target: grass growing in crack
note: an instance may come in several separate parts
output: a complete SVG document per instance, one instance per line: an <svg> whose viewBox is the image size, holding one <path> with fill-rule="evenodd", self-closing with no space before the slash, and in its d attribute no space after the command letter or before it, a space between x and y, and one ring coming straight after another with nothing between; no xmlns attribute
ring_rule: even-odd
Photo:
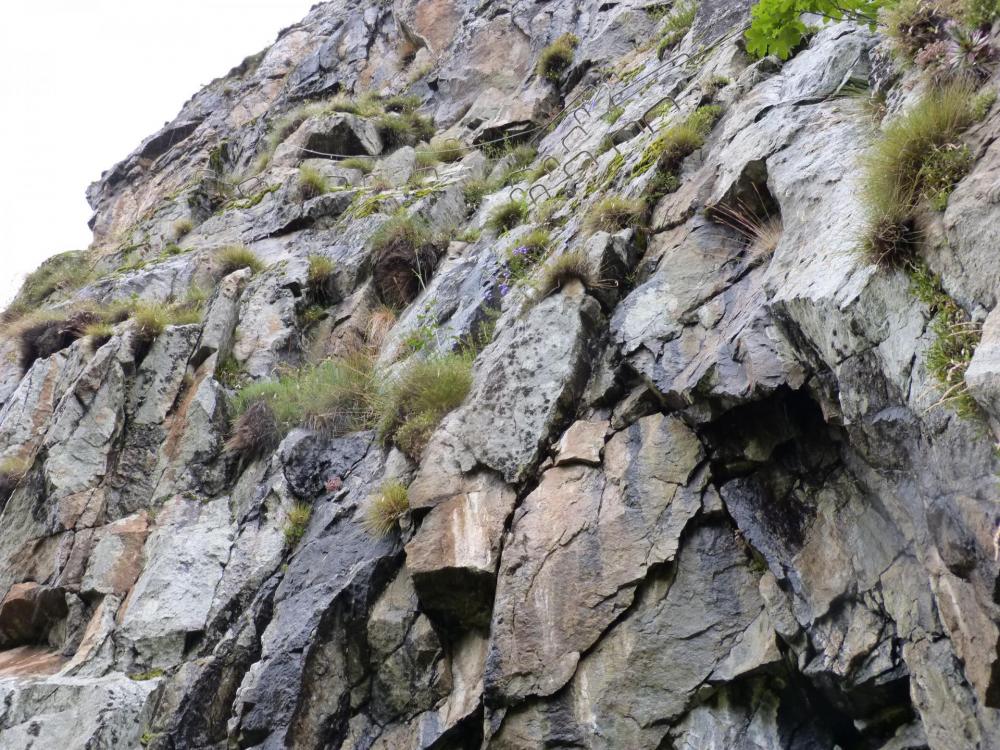
<svg viewBox="0 0 1000 750"><path fill-rule="evenodd" d="M601 231L613 233L625 228L639 225L645 212L645 204L642 200L621 198L617 196L609 196L593 204L585 217L583 227L586 233L591 234Z"/></svg>
<svg viewBox="0 0 1000 750"><path fill-rule="evenodd" d="M911 259L915 251L917 233L915 227L917 209L925 202L932 206L943 206L956 182L968 171L971 161L960 139L961 133L975 122L979 113L974 92L967 83L960 83L932 89L906 112L886 127L866 158L863 197L868 217L868 225L862 239L861 250L870 262L885 266L899 265Z"/></svg>
<svg viewBox="0 0 1000 750"><path fill-rule="evenodd" d="M570 67L574 59L575 49L579 43L579 37L568 33L560 36L552 43L543 49L539 57L536 67L536 71L539 76L551 81L558 81L566 70Z"/></svg>
<svg viewBox="0 0 1000 750"><path fill-rule="evenodd" d="M194 222L189 218L182 218L173 222L172 227L172 235L175 241L178 241L191 232L194 228Z"/></svg>
<svg viewBox="0 0 1000 750"><path fill-rule="evenodd" d="M697 10L697 3L693 0L682 1L676 4L663 23L662 34L657 46L657 56L660 60L682 40L692 26Z"/></svg>
<svg viewBox="0 0 1000 750"><path fill-rule="evenodd" d="M302 165L299 169L297 180L297 187L300 199L307 200L317 197L328 192L330 188L327 180L322 173L313 167L306 165Z"/></svg>
<svg viewBox="0 0 1000 750"><path fill-rule="evenodd" d="M571 281L576 280L581 282L585 287L590 288L598 286L598 281L593 274L587 257L581 250L574 250L556 257L542 267L541 272L534 283L535 291L533 299L537 302L563 287Z"/></svg>
<svg viewBox="0 0 1000 750"><path fill-rule="evenodd" d="M308 256L307 283L310 294L315 301L325 303L330 301L334 296L335 264L332 260L325 256L314 254Z"/></svg>
<svg viewBox="0 0 1000 750"><path fill-rule="evenodd" d="M445 354L414 362L396 379L388 383L384 389L380 420L380 432L384 440L391 441L412 458L418 460L434 430L443 418L462 403L470 390L472 382L471 370L475 352L464 351Z"/></svg>
<svg viewBox="0 0 1000 750"><path fill-rule="evenodd" d="M530 212L527 201L511 199L497 206L491 211L487 221L487 226L497 233L502 234L526 221Z"/></svg>
<svg viewBox="0 0 1000 750"><path fill-rule="evenodd" d="M312 507L304 503L297 503L291 507L287 513L285 525L283 530L284 538L288 547L294 549L301 540L307 530L308 524L312 514Z"/></svg>
<svg viewBox="0 0 1000 750"><path fill-rule="evenodd" d="M350 169L357 170L365 174L369 174L373 168L373 163L371 159L363 157L349 157L338 162L339 166L345 169Z"/></svg>
<svg viewBox="0 0 1000 750"><path fill-rule="evenodd" d="M375 288L382 301L391 306L402 308L411 302L430 278L437 261L437 245L426 223L416 218L402 214L392 218L379 227L370 240L373 263L373 277Z"/></svg>
<svg viewBox="0 0 1000 750"><path fill-rule="evenodd" d="M398 526L399 521L409 509L407 487L397 480L389 480L382 485L377 495L371 499L365 511L364 526L369 533L377 537L385 537Z"/></svg>
<svg viewBox="0 0 1000 750"><path fill-rule="evenodd" d="M951 405L962 418L975 418L981 413L978 405L969 392L965 380L965 375L982 335L981 327L971 321L965 312L943 289L939 278L922 262L916 262L909 265L908 269L914 294L929 307L932 315L931 330L935 337L927 351L925 362L928 371L937 383L941 392L940 399L931 406Z"/></svg>
<svg viewBox="0 0 1000 750"><path fill-rule="evenodd" d="M253 251L243 245L230 245L222 248L216 253L216 262L218 263L219 273L224 276L243 268L249 268L254 275L264 269L264 264Z"/></svg>

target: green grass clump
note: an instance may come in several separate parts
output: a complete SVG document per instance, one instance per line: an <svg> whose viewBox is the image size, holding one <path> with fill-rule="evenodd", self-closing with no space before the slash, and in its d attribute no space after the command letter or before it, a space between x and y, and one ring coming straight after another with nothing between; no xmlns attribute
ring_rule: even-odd
<svg viewBox="0 0 1000 750"><path fill-rule="evenodd" d="M598 285L586 256L581 250L573 250L557 257L542 267L541 273L534 283L535 291L533 299L537 302L566 285L570 280L579 280L586 288L592 288Z"/></svg>
<svg viewBox="0 0 1000 750"><path fill-rule="evenodd" d="M579 43L579 37L568 33L560 36L552 43L543 49L539 57L536 67L536 71L539 76L552 81L558 81L564 72L569 68L573 61L576 47Z"/></svg>
<svg viewBox="0 0 1000 750"><path fill-rule="evenodd" d="M590 234L600 231L613 233L630 226L634 227L640 224L645 211L645 204L642 200L634 199L626 199L616 196L609 196L593 204L589 210L584 220L584 231Z"/></svg>
<svg viewBox="0 0 1000 750"><path fill-rule="evenodd" d="M968 170L971 160L960 140L960 134L977 120L976 96L967 84L959 83L932 89L907 111L885 128L866 159L863 196L868 215L868 225L862 239L862 251L869 261L890 267L911 258L915 249L915 224L917 208L925 201L932 205L944 205L953 186Z"/></svg>
<svg viewBox="0 0 1000 750"><path fill-rule="evenodd" d="M391 381L384 390L380 418L380 429L383 439L390 440L414 460L418 460L434 430L443 418L462 403L471 388L472 380L471 370L474 354L469 351L441 355L414 362L395 380Z"/></svg>
<svg viewBox="0 0 1000 750"><path fill-rule="evenodd" d="M249 268L254 275L264 269L264 265L253 251L243 245L230 245L222 248L216 253L216 260L219 265L219 273L224 276L243 268Z"/></svg>
<svg viewBox="0 0 1000 750"><path fill-rule="evenodd" d="M274 429L279 439L295 427L303 425L336 435L372 427L377 421L378 389L379 384L370 355L360 353L347 357L328 360L314 366L309 366L287 373L276 380L254 382L241 389L234 399L232 409L237 418L233 436L241 436L241 420L254 404L264 404L269 408L274 420ZM267 416L257 412L250 419L263 422ZM241 450L245 443L237 442L229 446L231 450Z"/></svg>
<svg viewBox="0 0 1000 750"><path fill-rule="evenodd" d="M83 335L89 339L95 347L99 347L108 342L114 336L114 327L112 323L105 321L96 321L85 326L83 330Z"/></svg>
<svg viewBox="0 0 1000 750"><path fill-rule="evenodd" d="M325 256L315 254L308 256L307 285L314 299L321 302L328 302L333 296L335 265L333 261Z"/></svg>
<svg viewBox="0 0 1000 750"><path fill-rule="evenodd" d="M430 277L437 260L437 248L427 223L401 213L380 226L372 236L370 241L373 263L373 273L376 290L386 304L400 308L412 301Z"/></svg>
<svg viewBox="0 0 1000 750"><path fill-rule="evenodd" d="M142 339L151 340L157 338L169 325L185 325L201 323L201 312L200 305L195 305L184 302L176 303L165 303L139 302L134 306L131 317L136 326L138 334Z"/></svg>
<svg viewBox="0 0 1000 750"><path fill-rule="evenodd" d="M425 147L416 150L416 162L418 166L425 167L432 166L439 163L451 163L461 160L468 151L458 139L451 138L442 140L433 140Z"/></svg>
<svg viewBox="0 0 1000 750"><path fill-rule="evenodd" d="M486 224L498 234L504 233L517 226L527 220L529 213L528 201L511 199L497 206L491 211Z"/></svg>
<svg viewBox="0 0 1000 750"><path fill-rule="evenodd" d="M316 168L306 165L302 165L299 169L297 183L299 195L302 200L308 200L329 192L329 185L327 180Z"/></svg>
<svg viewBox="0 0 1000 750"><path fill-rule="evenodd" d="M409 509L407 487L398 480L389 480L382 485L377 496L371 499L365 513L364 525L367 531L373 535L379 537L387 536L397 525L399 521Z"/></svg>
<svg viewBox="0 0 1000 750"><path fill-rule="evenodd" d="M390 149L413 144L423 140L428 140L434 135L435 129L432 119L420 115L414 112L399 114L387 113L379 117L376 121L376 125L386 148Z"/></svg>
<svg viewBox="0 0 1000 750"><path fill-rule="evenodd" d="M6 318L10 319L37 307L57 293L64 295L74 291L89 283L94 277L91 260L87 251L72 251L56 255L46 260L34 271L27 275L17 295L7 311Z"/></svg>
<svg viewBox="0 0 1000 750"><path fill-rule="evenodd" d="M172 234L175 241L178 241L191 232L194 228L194 222L189 218L182 218L173 222L172 227Z"/></svg>
<svg viewBox="0 0 1000 750"><path fill-rule="evenodd" d="M935 337L927 352L925 363L928 371L938 384L941 392L940 400L934 405L951 405L958 415L965 418L973 418L981 414L978 404L969 392L965 380L965 374L981 338L982 330L980 326L972 323L963 309L944 291L939 278L933 274L923 262L914 262L909 267L911 287L918 298L929 306L932 315L931 330Z"/></svg>
<svg viewBox="0 0 1000 750"><path fill-rule="evenodd" d="M625 107L621 106L617 106L612 108L604 115L602 119L609 124L615 124L625 112Z"/></svg>
<svg viewBox="0 0 1000 750"><path fill-rule="evenodd" d="M369 174L373 168L373 164L371 159L363 157L350 157L339 162L340 166L345 169L352 169L360 171L364 174Z"/></svg>
<svg viewBox="0 0 1000 750"><path fill-rule="evenodd" d="M692 26L697 10L697 3L693 0L681 0L663 22L662 35L657 47L657 55L660 60L674 47L682 40Z"/></svg>
<svg viewBox="0 0 1000 750"><path fill-rule="evenodd" d="M485 179L476 178L468 181L463 187L463 195L465 202L469 208L476 209L481 205L483 200L486 195L494 191L495 187L492 183Z"/></svg>
<svg viewBox="0 0 1000 750"><path fill-rule="evenodd" d="M312 512L312 506L302 503L297 503L288 511L283 532L285 540L289 548L294 548L301 540L307 529Z"/></svg>
<svg viewBox="0 0 1000 750"><path fill-rule="evenodd" d="M162 677L165 673L163 669L159 668L154 668L144 672L129 674L129 678L135 681L146 681Z"/></svg>

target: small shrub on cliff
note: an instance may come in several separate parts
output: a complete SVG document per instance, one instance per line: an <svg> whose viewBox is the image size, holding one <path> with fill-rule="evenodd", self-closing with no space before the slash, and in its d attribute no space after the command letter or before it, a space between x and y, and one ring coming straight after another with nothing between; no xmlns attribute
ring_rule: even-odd
<svg viewBox="0 0 1000 750"><path fill-rule="evenodd" d="M866 159L863 197L869 216L867 228L862 243L863 252L870 261L883 265L895 265L912 257L916 235L916 212L922 202L943 206L953 186L967 171L971 160L965 157L960 138L961 133L976 121L977 111L975 92L966 84L958 83L930 90L922 99L885 128Z"/></svg>
<svg viewBox="0 0 1000 750"><path fill-rule="evenodd" d="M697 3L693 0L688 0L676 4L663 23L662 35L657 47L657 55L660 60L683 39L692 26L697 10Z"/></svg>
<svg viewBox="0 0 1000 750"><path fill-rule="evenodd" d="M284 537L287 544L290 548L295 548L306 532L312 512L312 506L302 503L297 503L288 511L284 530Z"/></svg>
<svg viewBox="0 0 1000 750"><path fill-rule="evenodd" d="M808 34L808 29L800 17L804 14L809 13L821 16L825 22L848 20L867 26L875 31L877 13L885 0L760 0L751 10L752 23L745 33L746 46L749 53L759 58L772 53L785 60Z"/></svg>
<svg viewBox="0 0 1000 750"><path fill-rule="evenodd" d="M370 242L373 265L373 279L376 291L382 300L391 307L402 308L411 302L430 278L437 263L437 247L427 225L419 219L399 214L383 224L373 235Z"/></svg>
<svg viewBox="0 0 1000 750"><path fill-rule="evenodd" d="M255 274L263 270L264 266L262 262L253 251L243 245L230 245L223 248L217 252L216 257L220 274L224 276L243 268L248 268Z"/></svg>
<svg viewBox="0 0 1000 750"><path fill-rule="evenodd" d="M378 538L386 536L397 526L399 521L409 509L407 487L397 480L389 480L382 485L377 495L371 499L365 511L364 525L367 531Z"/></svg>
<svg viewBox="0 0 1000 750"><path fill-rule="evenodd" d="M584 231L590 234L600 231L613 233L625 228L639 225L645 212L645 203L641 200L632 200L614 196L609 196L595 203L588 211L584 221Z"/></svg>
<svg viewBox="0 0 1000 750"><path fill-rule="evenodd" d="M579 37L568 33L560 36L552 43L543 49L537 62L536 71L539 76L552 81L558 81L564 72L569 68L573 61L576 47L579 43Z"/></svg>
<svg viewBox="0 0 1000 750"><path fill-rule="evenodd" d="M498 234L504 233L526 221L529 214L529 207L527 201L511 199L497 206L491 211L486 224Z"/></svg>
<svg viewBox="0 0 1000 750"><path fill-rule="evenodd" d="M383 439L390 440L413 459L418 459L431 435L443 417L461 404L470 390L472 381L471 371L474 354L468 351L451 353L413 362L396 380L390 382L384 389L380 406L380 428Z"/></svg>
<svg viewBox="0 0 1000 750"><path fill-rule="evenodd" d="M306 165L302 165L299 169L297 184L300 199L307 200L317 197L329 191L329 185L325 177L316 168Z"/></svg>

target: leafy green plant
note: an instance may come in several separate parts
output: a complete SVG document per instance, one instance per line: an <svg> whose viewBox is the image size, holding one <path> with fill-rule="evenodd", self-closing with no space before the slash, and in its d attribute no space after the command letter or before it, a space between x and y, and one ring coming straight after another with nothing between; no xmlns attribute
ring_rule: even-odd
<svg viewBox="0 0 1000 750"><path fill-rule="evenodd" d="M287 513L286 520L283 532L286 543L289 548L295 548L301 540L307 530L308 524L312 514L312 507L304 503L296 503Z"/></svg>
<svg viewBox="0 0 1000 750"><path fill-rule="evenodd" d="M573 61L576 47L579 43L579 38L572 34L568 33L560 36L552 43L543 49L539 57L536 67L536 71L539 76L552 81L558 81L564 72L569 68Z"/></svg>
<svg viewBox="0 0 1000 750"><path fill-rule="evenodd" d="M662 35L657 47L657 56L661 61L668 51L677 45L689 31L694 21L697 11L698 5L695 0L680 0L663 22Z"/></svg>
<svg viewBox="0 0 1000 750"><path fill-rule="evenodd" d="M527 201L523 200L510 199L494 208L490 213L486 223L491 229L500 234L504 233L524 222L528 218L529 212Z"/></svg>
<svg viewBox="0 0 1000 750"><path fill-rule="evenodd" d="M377 495L371 499L365 511L364 525L366 530L374 536L381 537L387 536L398 525L399 521L409 509L408 488L398 480L389 480L382 485Z"/></svg>
<svg viewBox="0 0 1000 750"><path fill-rule="evenodd" d="M808 34L808 29L800 17L806 13L822 16L824 22L850 20L875 30L878 11L885 4L885 0L760 0L751 10L751 24L745 35L747 49L750 54L759 57L772 54L786 60Z"/></svg>
<svg viewBox="0 0 1000 750"><path fill-rule="evenodd" d="M600 231L613 233L630 226L638 226L645 212L645 205L643 201L626 199L616 196L608 196L592 205L585 218L583 226L584 231L591 234Z"/></svg>
<svg viewBox="0 0 1000 750"><path fill-rule="evenodd" d="M264 266L262 262L255 253L244 245L230 245L222 248L215 254L220 274L224 276L243 268L248 268L255 274L263 270Z"/></svg>

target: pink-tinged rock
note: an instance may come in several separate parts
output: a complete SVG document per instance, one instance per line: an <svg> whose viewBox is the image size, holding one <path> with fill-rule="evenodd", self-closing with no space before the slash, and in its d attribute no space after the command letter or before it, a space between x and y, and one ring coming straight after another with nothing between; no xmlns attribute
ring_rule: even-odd
<svg viewBox="0 0 1000 750"><path fill-rule="evenodd" d="M81 590L90 593L125 595L135 582L142 570L143 560L143 549L149 529L148 519L144 510L137 514L127 517L101 528L97 533L97 539L81 584Z"/></svg>
<svg viewBox="0 0 1000 750"><path fill-rule="evenodd" d="M566 430L559 442L555 465L559 466L572 463L582 463L590 465L596 465L600 464L604 441L609 425L607 420L599 421L577 421Z"/></svg>
<svg viewBox="0 0 1000 750"><path fill-rule="evenodd" d="M426 517L414 537L406 547L407 565L423 609L432 615L468 627L486 627L489 622L504 526L513 509L516 498L515 491L492 473L482 472L465 478L461 492L438 504Z"/></svg>

